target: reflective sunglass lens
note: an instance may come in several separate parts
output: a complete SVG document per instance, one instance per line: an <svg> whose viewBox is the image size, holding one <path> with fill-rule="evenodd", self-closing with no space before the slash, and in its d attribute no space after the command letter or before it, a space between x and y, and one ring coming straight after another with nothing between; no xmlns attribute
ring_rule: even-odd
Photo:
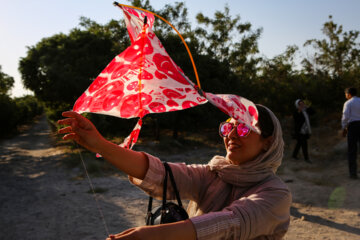
<svg viewBox="0 0 360 240"><path fill-rule="evenodd" d="M233 129L234 128L234 124L229 122L224 122L220 124L219 132L222 137L224 137L228 136ZM245 137L249 134L250 130L245 124L240 124L236 126L236 131L239 137Z"/></svg>
<svg viewBox="0 0 360 240"><path fill-rule="evenodd" d="M242 137L247 136L248 132L249 134L250 129L244 124L239 124L237 127L237 132L238 136Z"/></svg>
<svg viewBox="0 0 360 240"><path fill-rule="evenodd" d="M225 122L226 123L222 123L220 127L220 134L224 137L228 135L232 130L233 128L233 124Z"/></svg>

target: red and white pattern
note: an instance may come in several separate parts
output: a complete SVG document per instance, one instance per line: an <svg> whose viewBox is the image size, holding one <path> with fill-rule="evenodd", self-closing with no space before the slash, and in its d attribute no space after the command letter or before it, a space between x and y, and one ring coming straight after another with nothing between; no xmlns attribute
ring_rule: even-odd
<svg viewBox="0 0 360 240"><path fill-rule="evenodd" d="M131 149L137 141L142 125L142 119L140 119L137 123L135 127L131 133L124 141L120 146L126 148Z"/></svg>
<svg viewBox="0 0 360 240"><path fill-rule="evenodd" d="M75 103L73 110L80 113L87 112L110 115L123 118L143 117L147 114L152 113L157 113L181 110L199 105L208 102L205 98L201 96L183 76L183 72L169 56L161 43L152 30L154 19L154 15L137 10L123 7L127 27L132 43L128 48L113 59ZM138 128L133 131L132 135L140 133ZM147 24L143 25L145 16L147 17ZM132 137L137 140L137 135Z"/></svg>
<svg viewBox="0 0 360 240"><path fill-rule="evenodd" d="M236 95L224 94L217 94L217 95L210 93L204 93L206 97L209 102L217 107L221 110L226 114L237 121L243 123L251 129L259 134L261 134L260 128L256 125L258 121L258 112L255 104L247 99Z"/></svg>
<svg viewBox="0 0 360 240"><path fill-rule="evenodd" d="M98 76L84 93L77 100L72 110L80 113L85 112L89 112L114 116L124 118L140 117L140 120L130 135L122 145L126 147L131 148L137 139L141 128L141 120L146 114L167 112L180 110L206 103L207 99L230 116L238 120L243 122L254 130L259 129L255 126L257 119L257 111L255 105L246 99L232 95L215 95L210 93L206 93L206 98L200 95L196 89L195 85L187 80L183 72L170 57L157 37L152 30L154 19L152 14L126 7L122 7L125 16L125 20L132 44L126 50L115 57ZM143 23L146 16L147 18L146 24Z"/></svg>
<svg viewBox="0 0 360 240"><path fill-rule="evenodd" d="M114 58L76 102L74 107L74 111L81 112L89 112L110 115L125 118L142 117L150 113L159 113L180 110L195 106L206 102L205 98L200 96L196 91L179 72L183 71L173 61L167 53L159 40L152 31L150 27L153 21L153 16L147 13L149 23L142 27L143 31L139 34L139 22L142 22L145 14L139 11L127 8L123 9L128 23L137 23L135 24L126 26L131 29L130 37L138 37L129 48Z"/></svg>
<svg viewBox="0 0 360 240"><path fill-rule="evenodd" d="M147 18L147 23L149 28L151 29L153 25L154 21L154 17L152 14L140 11L135 10L135 9L122 6L123 11L128 32L132 43L137 39L143 28L145 15Z"/></svg>

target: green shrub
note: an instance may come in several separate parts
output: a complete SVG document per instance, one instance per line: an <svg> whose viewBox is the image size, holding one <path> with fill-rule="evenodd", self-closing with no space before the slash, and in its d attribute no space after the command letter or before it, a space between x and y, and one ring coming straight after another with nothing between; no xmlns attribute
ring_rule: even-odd
<svg viewBox="0 0 360 240"><path fill-rule="evenodd" d="M41 103L39 103L37 99L33 96L28 96L12 99L8 95L0 94L0 101L1 109L0 122L1 126L0 132L1 136L5 136L17 130L17 126L22 124L31 122L35 116L39 115L43 112L43 108Z"/></svg>
<svg viewBox="0 0 360 240"><path fill-rule="evenodd" d="M4 94L0 94L0 103L1 107L0 122L1 127L0 130L0 136L4 136L7 134L13 132L16 127L18 123L18 119L17 106L14 100L13 100L8 96Z"/></svg>

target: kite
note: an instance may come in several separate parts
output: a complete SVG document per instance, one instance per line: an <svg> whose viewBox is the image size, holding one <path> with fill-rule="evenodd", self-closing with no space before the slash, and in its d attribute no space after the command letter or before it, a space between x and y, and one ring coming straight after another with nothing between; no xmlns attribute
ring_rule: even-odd
<svg viewBox="0 0 360 240"><path fill-rule="evenodd" d="M109 115L124 118L139 118L134 129L121 145L131 149L138 139L142 124L142 119L146 114L168 112L181 110L193 107L209 102L213 104L231 117L244 123L254 131L260 133L260 129L256 126L258 115L255 105L247 99L234 95L218 95L204 92L201 88L194 63L193 64L197 81L197 86L187 78L182 70L170 57L152 29L155 19L153 14L148 11L130 6L114 3L123 10L127 28L131 42L130 46L112 60L78 99L72 109L79 113L88 112ZM186 47L186 43L180 35ZM192 61L191 53L188 51Z"/></svg>

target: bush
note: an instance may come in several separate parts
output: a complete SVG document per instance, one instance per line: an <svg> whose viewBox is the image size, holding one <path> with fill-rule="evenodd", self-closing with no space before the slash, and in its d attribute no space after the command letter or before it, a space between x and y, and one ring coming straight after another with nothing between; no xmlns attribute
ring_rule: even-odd
<svg viewBox="0 0 360 240"><path fill-rule="evenodd" d="M44 112L43 111L43 107L34 96L28 95L29 96L19 97L21 98L16 98L15 101L17 108L18 121L18 125L21 124L27 123L33 120L34 117L39 115Z"/></svg>
<svg viewBox="0 0 360 240"><path fill-rule="evenodd" d="M13 131L16 127L18 122L17 107L17 106L14 100L13 100L8 96L4 94L0 94L0 103L1 107L0 122L1 127L0 130L0 135L3 136Z"/></svg>
<svg viewBox="0 0 360 240"><path fill-rule="evenodd" d="M33 96L28 96L12 99L8 95L0 94L0 103L2 111L0 117L0 122L1 126L0 133L2 137L3 137L17 130L17 126L22 124L27 123L33 120L35 116L39 115L43 112L43 108L41 103L39 103L37 99Z"/></svg>

